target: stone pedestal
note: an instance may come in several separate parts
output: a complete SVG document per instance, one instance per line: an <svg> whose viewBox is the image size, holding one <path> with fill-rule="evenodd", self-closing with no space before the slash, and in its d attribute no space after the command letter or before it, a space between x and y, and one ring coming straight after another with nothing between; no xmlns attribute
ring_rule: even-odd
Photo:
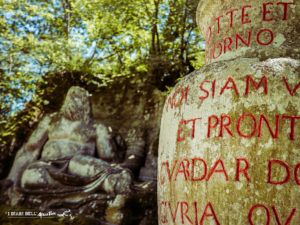
<svg viewBox="0 0 300 225"><path fill-rule="evenodd" d="M159 224L225 224L252 224L257 225L282 224L299 225L300 221L300 105L299 97L300 93L300 47L299 34L300 1L244 1L228 0L220 1L202 0L197 11L197 17L199 28L206 38L206 66L182 79L175 87L166 100L161 125L158 168L158 192Z"/></svg>

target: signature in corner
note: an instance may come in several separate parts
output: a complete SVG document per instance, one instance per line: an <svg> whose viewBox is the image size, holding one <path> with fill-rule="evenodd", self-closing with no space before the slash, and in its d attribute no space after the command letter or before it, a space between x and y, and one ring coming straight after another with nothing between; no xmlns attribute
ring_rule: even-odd
<svg viewBox="0 0 300 225"><path fill-rule="evenodd" d="M46 213L43 212L39 212L37 215L37 217L41 217L39 218L46 217L55 216L56 214L57 213L51 211Z"/></svg>
<svg viewBox="0 0 300 225"><path fill-rule="evenodd" d="M74 218L72 214L70 209L67 210L60 214L57 214L58 217L64 217L69 216L72 220Z"/></svg>

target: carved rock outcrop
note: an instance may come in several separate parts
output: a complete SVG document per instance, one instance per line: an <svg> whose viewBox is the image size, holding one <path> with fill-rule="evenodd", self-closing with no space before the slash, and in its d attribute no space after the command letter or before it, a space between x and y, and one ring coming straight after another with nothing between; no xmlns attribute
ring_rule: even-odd
<svg viewBox="0 0 300 225"><path fill-rule="evenodd" d="M146 152L144 136L137 139L134 130L123 139L124 134L117 134L112 128L94 119L88 92L80 87L71 87L59 112L45 116L31 135L28 140L17 153L12 167L6 181L7 190L5 192L9 204L16 207L21 206L37 208L41 210L60 209L71 209L74 214L81 215L86 213L96 215L102 222L106 221L115 224L126 224L127 217L126 212L128 206L139 194L148 193L156 193L148 185L153 186L154 179L147 185L139 187L140 182L136 182L138 174L134 176L133 172L139 174L139 169L144 163ZM142 214L137 218L141 220Z"/></svg>

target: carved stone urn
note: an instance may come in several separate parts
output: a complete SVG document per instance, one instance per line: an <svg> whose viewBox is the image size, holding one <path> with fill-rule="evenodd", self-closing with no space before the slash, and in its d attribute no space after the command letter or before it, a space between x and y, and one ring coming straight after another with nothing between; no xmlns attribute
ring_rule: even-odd
<svg viewBox="0 0 300 225"><path fill-rule="evenodd" d="M261 0L252 1L222 0L200 0L197 12L197 23L206 41L206 66L182 79L174 88L166 100L162 118L159 148L158 173L158 194L159 224L228 225L258 225L285 224L296 225L300 224L300 83L300 1L284 0L267 1Z"/></svg>

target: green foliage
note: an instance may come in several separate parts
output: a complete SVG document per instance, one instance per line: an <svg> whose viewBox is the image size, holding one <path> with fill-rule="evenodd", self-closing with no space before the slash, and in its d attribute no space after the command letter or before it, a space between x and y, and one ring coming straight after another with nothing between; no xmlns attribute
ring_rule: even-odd
<svg viewBox="0 0 300 225"><path fill-rule="evenodd" d="M76 0L0 0L0 62L1 66L0 75L0 124L0 143L8 146L16 134L24 139L28 135L27 131L36 123L45 112L57 110L68 88L73 85L79 85L93 92L123 79L146 79L145 85L151 85L165 91L175 83L177 79L202 66L204 61L201 44L202 40L196 28L195 15L198 0L179 0L175 1L163 0L86 0L82 1ZM18 113L20 109L24 110Z"/></svg>

